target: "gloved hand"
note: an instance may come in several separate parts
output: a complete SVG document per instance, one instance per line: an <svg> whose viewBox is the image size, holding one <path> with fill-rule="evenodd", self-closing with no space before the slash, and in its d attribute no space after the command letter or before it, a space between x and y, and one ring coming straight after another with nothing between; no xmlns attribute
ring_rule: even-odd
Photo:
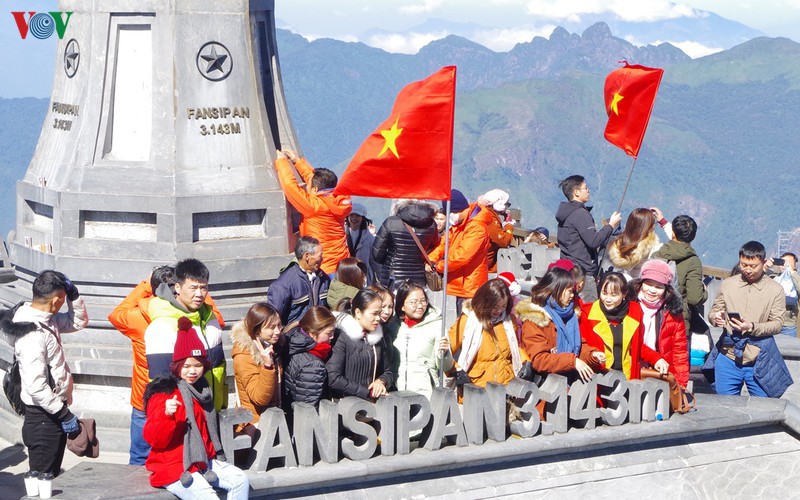
<svg viewBox="0 0 800 500"><path fill-rule="evenodd" d="M65 277L65 290L68 301L72 302L78 299L80 295L78 288L69 279Z"/></svg>
<svg viewBox="0 0 800 500"><path fill-rule="evenodd" d="M518 373L516 374L517 378L529 381L533 381L534 372L532 368L532 365L530 361L525 361L522 365Z"/></svg>
<svg viewBox="0 0 800 500"><path fill-rule="evenodd" d="M61 421L62 430L65 434L69 435L78 432L80 429L78 419L74 414L69 413L70 418Z"/></svg>
<svg viewBox="0 0 800 500"><path fill-rule="evenodd" d="M466 384L471 383L471 380L467 373L462 369L457 369L455 376L455 382L456 386L460 387Z"/></svg>

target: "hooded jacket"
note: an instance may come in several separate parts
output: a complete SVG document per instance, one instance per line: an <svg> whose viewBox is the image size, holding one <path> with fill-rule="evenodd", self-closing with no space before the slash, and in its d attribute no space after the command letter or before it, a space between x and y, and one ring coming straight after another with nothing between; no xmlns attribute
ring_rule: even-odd
<svg viewBox="0 0 800 500"><path fill-rule="evenodd" d="M326 365L328 376L329 385L333 397L356 396L366 400L370 398L368 386L375 380L381 379L387 389L391 387L395 379L386 350L381 325L374 331L366 334L356 319L351 315L344 313L337 313L337 339L334 345L331 356Z"/></svg>
<svg viewBox="0 0 800 500"><path fill-rule="evenodd" d="M641 274L641 268L645 261L649 259L662 246L654 230L637 244L636 248L626 257L621 255L619 247L622 239L618 238L608 244L608 245L600 267L605 271L617 271L623 274L628 281L639 278Z"/></svg>
<svg viewBox="0 0 800 500"><path fill-rule="evenodd" d="M555 352L557 344L557 329L547 311L542 307L526 299L518 303L515 308L517 317L522 323L520 345L527 353L531 361L533 369L540 373L570 373L575 371L575 365L576 355L571 352L561 353ZM580 353L577 357L593 367L597 364L592 357L592 353L599 349L589 345L582 336Z"/></svg>
<svg viewBox="0 0 800 500"><path fill-rule="evenodd" d="M673 374L680 385L685 388L689 379L690 366L686 328L682 316L673 314L663 307L655 315L656 349L664 360L669 363L669 372Z"/></svg>
<svg viewBox="0 0 800 500"><path fill-rule="evenodd" d="M152 447L145 464L146 469L151 472L150 482L153 487L162 487L178 481L183 471L184 436L187 431L186 407L177 385L179 379L170 375L160 377L150 383L146 388L144 396L147 417L143 430L143 437ZM209 433L206 417L201 405L195 402L193 406L195 420L204 443L208 459L216 457L216 451ZM174 415L166 415L164 410L166 401L176 396L180 403ZM194 472L199 470L195 463L187 471Z"/></svg>
<svg viewBox="0 0 800 500"><path fill-rule="evenodd" d="M318 305L326 306L330 280L328 274L320 271L314 273L314 279L310 281L308 275L296 261L292 261L269 286L267 293L267 302L279 313L281 320L284 325L300 320L305 313L310 307Z"/></svg>
<svg viewBox="0 0 800 500"><path fill-rule="evenodd" d="M442 333L442 317L440 311L433 306L429 306L423 318L417 323L411 327L396 318L392 318L392 324L397 330L394 336L393 347L395 351L393 358L397 389L412 391L424 395L430 400L433 388L438 384L438 373L441 363L441 358L438 346ZM443 368L445 372L450 371L453 366L453 355L448 349L445 353Z"/></svg>
<svg viewBox="0 0 800 500"><path fill-rule="evenodd" d="M448 263L448 271L447 294L463 298L471 298L488 279L488 272L487 255L490 244L487 228L492 216L489 209L473 203L461 214L466 214L466 218L458 224L450 228L450 243ZM437 263L437 270L442 274L444 270L444 253L445 239L443 238L438 245L429 255L429 260Z"/></svg>
<svg viewBox="0 0 800 500"><path fill-rule="evenodd" d="M587 275L594 276L597 271L597 260L598 250L606 245L613 232L613 227L607 224L597 231L594 220L590 213L591 208L585 207L583 203L575 201L561 202L555 217L558 224L557 240L561 251L560 258L570 260L583 268Z"/></svg>
<svg viewBox="0 0 800 500"><path fill-rule="evenodd" d="M297 326L289 332L286 337L288 344L288 362L284 372L283 397L284 408L289 411L293 402L299 402L311 404L316 407L321 399L329 397L328 378L325 362L319 357L310 352L317 344L314 339Z"/></svg>
<svg viewBox="0 0 800 500"><path fill-rule="evenodd" d="M207 350L208 358L212 365L212 369L207 371L204 375L211 389L214 399L214 406L217 411L227 407L228 392L225 356L222 343L222 331L210 305L204 303L198 311L189 312L178 302L169 286L162 283L149 303L147 309L147 316L152 320L145 332L145 352L147 361L149 378L153 379L159 376L168 374L177 337L177 319L184 315L191 320L195 331Z"/></svg>
<svg viewBox="0 0 800 500"><path fill-rule="evenodd" d="M241 320L233 326L230 335L233 342L232 353L234 376L241 406L251 411L253 415L252 423L256 423L260 420L260 416L268 407L275 407L280 405L280 384L281 368L279 359L275 359L272 368L266 368L261 355L247 331Z"/></svg>
<svg viewBox="0 0 800 500"><path fill-rule="evenodd" d="M643 359L653 367L663 356L643 343L643 314L639 303L631 301L628 313L623 320L622 371L627 379L640 379L641 359ZM609 322L602 310L599 301L595 301L584 306L580 319L580 325L581 335L589 345L605 353L607 360L605 364L605 369L613 365L614 340Z"/></svg>
<svg viewBox="0 0 800 500"><path fill-rule="evenodd" d="M296 179L289 159L282 158L275 161L275 166L278 173L278 178L287 200L304 217L299 227L300 236L310 236L319 240L323 249L323 260L321 268L327 275L335 272L339 261L350 256L346 241L344 229L345 218L349 215L352 209L352 203L350 197L346 195L334 195L332 190L323 190L316 193L310 193L300 186ZM293 165L306 184L310 183L314 173L314 168L307 163L305 159L301 158Z"/></svg>
<svg viewBox="0 0 800 500"><path fill-rule="evenodd" d="M497 254L500 249L509 247L513 240L513 224L503 222L499 214L487 206L486 209L493 215L487 225L487 231L490 241L490 245L487 254L487 258L488 272L492 273L497 272Z"/></svg>
<svg viewBox="0 0 800 500"><path fill-rule="evenodd" d="M73 302L67 301L68 311L64 313L47 313L31 307L30 303L20 303L12 309L0 312L0 329L4 332L6 341L11 345L18 361L21 381L21 399L27 406L39 406L49 413L57 416L61 413L68 413L64 410L72 401L73 382L70 370L66 361L61 341L61 334L79 331L87 326L88 318L83 298L79 298ZM50 377L53 385L47 382Z"/></svg>
<svg viewBox="0 0 800 500"><path fill-rule="evenodd" d="M141 281L109 315L108 319L117 330L131 340L134 360L131 384L131 405L138 410L144 411L143 395L146 384L150 381L145 350L145 332L150 322L150 318L147 314L149 303L153 296L149 281ZM220 313L210 295L206 295L206 302L212 309L222 329L225 325Z"/></svg>
<svg viewBox="0 0 800 500"><path fill-rule="evenodd" d="M385 220L379 229L374 241L372 249L372 258L381 266L378 278L381 284L390 287L393 282L410 279L424 285L425 281L424 266L425 262L421 252L404 224L408 224L418 237L420 243L427 253L434 249L439 241L438 233L434 219L435 211L434 207L428 203L412 200L404 200L394 204L392 208L392 215Z"/></svg>
<svg viewBox="0 0 800 500"><path fill-rule="evenodd" d="M688 243L675 240L671 240L663 244L652 256L675 263L678 291L683 299L684 318L688 330L690 316L690 308L704 304L709 296L703 282L702 263L692 246Z"/></svg>

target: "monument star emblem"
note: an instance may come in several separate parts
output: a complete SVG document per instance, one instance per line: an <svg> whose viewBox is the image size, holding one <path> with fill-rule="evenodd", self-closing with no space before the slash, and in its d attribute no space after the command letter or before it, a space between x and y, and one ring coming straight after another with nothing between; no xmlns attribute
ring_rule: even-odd
<svg viewBox="0 0 800 500"><path fill-rule="evenodd" d="M196 61L198 70L203 77L212 81L219 81L223 80L229 76L232 70L233 63L231 55L228 49L222 44L218 42L212 41L204 44L197 53Z"/></svg>
<svg viewBox="0 0 800 500"><path fill-rule="evenodd" d="M72 78L76 73L78 69L80 61L80 48L77 40L71 39L67 44L64 53L64 69L68 78Z"/></svg>

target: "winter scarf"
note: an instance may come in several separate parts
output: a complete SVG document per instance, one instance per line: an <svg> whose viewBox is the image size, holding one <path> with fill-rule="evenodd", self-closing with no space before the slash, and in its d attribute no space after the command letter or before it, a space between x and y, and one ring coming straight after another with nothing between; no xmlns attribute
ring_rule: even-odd
<svg viewBox="0 0 800 500"><path fill-rule="evenodd" d="M308 351L308 353L317 357L325 363L330 358L332 350L332 345L329 343L317 343L313 348Z"/></svg>
<svg viewBox="0 0 800 500"><path fill-rule="evenodd" d="M205 446L194 413L195 400L200 404L205 414L208 432L217 453L217 460L225 461L218 430L217 415L214 409L214 403L210 388L203 377L193 385L182 380L178 380L178 389L181 395L185 408L187 423L187 430L184 436L183 459L184 471L179 479L185 488L190 486L193 480L191 475L188 471L192 464L199 463L208 464L208 458ZM208 482L215 482L218 478L212 470L207 470L202 474ZM200 392L195 385L200 386Z"/></svg>
<svg viewBox="0 0 800 500"><path fill-rule="evenodd" d="M574 306L570 303L565 307L561 307L553 297L549 297L545 303L544 307L557 329L557 340L556 349L557 353L572 353L577 356L580 352L581 348L581 339L578 319L575 314Z"/></svg>
<svg viewBox="0 0 800 500"><path fill-rule="evenodd" d="M614 308L610 310L606 308L602 301L600 301L600 307L607 320L612 323L619 323L627 316L629 309L630 302L626 299L621 302L621 304Z"/></svg>
<svg viewBox="0 0 800 500"><path fill-rule="evenodd" d="M645 300L641 291L638 296L639 301L642 307L643 314L644 336L643 340L645 345L653 349L657 350L657 337L658 337L656 317L662 308L665 302L665 297L654 303Z"/></svg>
<svg viewBox="0 0 800 500"><path fill-rule="evenodd" d="M482 337L482 333L484 329L482 322L478 319L474 311L470 311L468 316L463 335L462 345L457 360L458 365L466 371L468 371L474 361L481 344ZM521 360L518 342L513 324L510 318L506 317L503 321L503 325L511 352L514 373L518 373L522 365Z"/></svg>

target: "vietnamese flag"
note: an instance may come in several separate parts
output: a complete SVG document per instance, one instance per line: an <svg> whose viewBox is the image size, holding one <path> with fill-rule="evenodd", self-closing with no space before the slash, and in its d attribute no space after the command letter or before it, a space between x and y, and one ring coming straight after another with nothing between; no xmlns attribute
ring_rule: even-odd
<svg viewBox="0 0 800 500"><path fill-rule="evenodd" d="M334 194L341 194L388 198L417 198L442 200L450 198L455 98L456 67L448 65L425 79L405 86L398 95L389 118L378 127L364 142L354 156L338 183Z"/></svg>
<svg viewBox="0 0 800 500"><path fill-rule="evenodd" d="M604 90L605 105L608 116L608 120L605 130L605 138L611 143L624 150L627 154L637 158L663 73L663 69L645 67L638 65L630 65L625 61L625 67L612 71L606 78Z"/></svg>

